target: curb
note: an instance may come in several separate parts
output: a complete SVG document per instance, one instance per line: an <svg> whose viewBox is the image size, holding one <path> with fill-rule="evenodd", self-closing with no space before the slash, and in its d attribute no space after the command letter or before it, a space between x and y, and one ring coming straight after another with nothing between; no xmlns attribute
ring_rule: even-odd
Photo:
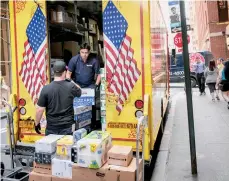
<svg viewBox="0 0 229 181"><path fill-rule="evenodd" d="M179 93L172 97L171 102L171 108L170 108L163 134L159 150L156 161L152 176L151 181L164 181L166 180L165 175L166 177L166 169L169 158L170 149L172 134L174 119L176 107L176 103L179 98L180 95L184 93L182 92Z"/></svg>

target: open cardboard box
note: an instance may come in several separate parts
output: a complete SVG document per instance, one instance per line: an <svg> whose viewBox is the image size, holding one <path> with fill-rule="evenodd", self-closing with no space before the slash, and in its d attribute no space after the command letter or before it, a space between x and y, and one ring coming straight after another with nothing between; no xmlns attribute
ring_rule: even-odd
<svg viewBox="0 0 229 181"><path fill-rule="evenodd" d="M93 169L85 168L77 166L77 164L73 164L73 175L72 180L81 181L136 181L136 158L133 158L133 159L129 166L128 167L109 165L107 163L102 167L98 169ZM140 158L139 163L139 180L137 181L142 181L142 172L143 170L142 161Z"/></svg>
<svg viewBox="0 0 229 181"><path fill-rule="evenodd" d="M108 164L106 164L102 167L98 169L92 169L80 167L75 164L73 164L72 176L72 180L81 181L107 181L106 178L106 173L108 169Z"/></svg>
<svg viewBox="0 0 229 181"><path fill-rule="evenodd" d="M43 174L37 173L33 171L33 173L32 171L29 175L29 181L52 181L52 176L47 174Z"/></svg>
<svg viewBox="0 0 229 181"><path fill-rule="evenodd" d="M128 167L131 162L133 157L133 153L132 148L131 146L122 146L114 145L108 152L108 164L111 165L121 166Z"/></svg>
<svg viewBox="0 0 229 181"><path fill-rule="evenodd" d="M129 166L127 167L119 166L109 165L108 168L108 172L107 170L106 175L107 181L136 181L136 169L137 171L136 164L136 158L133 158L133 159ZM142 161L140 158L139 163L139 180L137 181L142 181L142 172L143 170Z"/></svg>

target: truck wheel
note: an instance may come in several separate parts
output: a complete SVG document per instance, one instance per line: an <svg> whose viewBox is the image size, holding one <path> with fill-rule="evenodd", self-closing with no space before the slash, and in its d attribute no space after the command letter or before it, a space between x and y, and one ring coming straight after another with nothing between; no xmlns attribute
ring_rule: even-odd
<svg viewBox="0 0 229 181"><path fill-rule="evenodd" d="M196 79L193 77L191 77L191 84L192 88L196 87L197 83Z"/></svg>
<svg viewBox="0 0 229 181"><path fill-rule="evenodd" d="M3 176L5 169L4 163L2 161L1 163L1 176Z"/></svg>

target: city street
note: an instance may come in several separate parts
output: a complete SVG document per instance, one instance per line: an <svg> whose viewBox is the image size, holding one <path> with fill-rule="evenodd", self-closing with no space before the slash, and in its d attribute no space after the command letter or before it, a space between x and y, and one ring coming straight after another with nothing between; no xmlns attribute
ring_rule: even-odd
<svg viewBox="0 0 229 181"><path fill-rule="evenodd" d="M0 161L4 164L6 171L3 177L22 177L22 173L9 174L13 167L29 170L23 177L23 181L31 180L36 181L44 180L49 181L67 180L88 181L163 181L229 181L229 19L229 1L186 1L182 0L118 1L111 0L91 1L2 1L0 6L1 34L0 106L1 111L0 130L0 146L1 152ZM9 134L6 108L4 104L15 106L15 131ZM144 158L138 164L136 157L139 151ZM11 135L16 137L13 144L9 144ZM146 178L138 179L140 172ZM14 145L13 150L9 152L10 145ZM197 175L195 169L195 161L197 161ZM140 171L145 165L145 172ZM42 134L44 127L46 136ZM141 169L140 163L145 164ZM188 83L187 92L185 82ZM216 91L221 93L216 96ZM12 152L15 156L12 160Z"/></svg>
<svg viewBox="0 0 229 181"><path fill-rule="evenodd" d="M198 176L192 176L191 172L190 153L189 143L188 124L185 92L178 88L171 89L171 107L162 140L154 171L151 181L165 180L166 181L229 181L229 175L228 171L229 165L228 159L229 145L229 111L226 106L226 102L221 99L221 101L212 102L209 92L206 88L207 96L199 96L198 89L193 89L194 120L195 124L196 148Z"/></svg>

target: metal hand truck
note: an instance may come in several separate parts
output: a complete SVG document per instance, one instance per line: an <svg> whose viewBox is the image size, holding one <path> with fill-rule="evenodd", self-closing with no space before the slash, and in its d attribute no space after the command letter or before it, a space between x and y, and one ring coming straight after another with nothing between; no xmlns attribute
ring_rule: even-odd
<svg viewBox="0 0 229 181"><path fill-rule="evenodd" d="M16 145L14 137L14 123L13 114L17 107L13 108L7 101L3 100L2 99L3 104L7 105L9 110L8 111L4 117L5 118L7 119L8 130L9 140L9 149L10 157L11 169L5 169L4 163L2 161L1 164L1 181L28 181L29 177L30 168L21 166L22 167L15 167L15 163L19 162L18 161L16 157L16 153L15 148ZM0 150L3 151L5 150ZM16 165L18 165L17 163ZM6 172L8 173L5 173Z"/></svg>

